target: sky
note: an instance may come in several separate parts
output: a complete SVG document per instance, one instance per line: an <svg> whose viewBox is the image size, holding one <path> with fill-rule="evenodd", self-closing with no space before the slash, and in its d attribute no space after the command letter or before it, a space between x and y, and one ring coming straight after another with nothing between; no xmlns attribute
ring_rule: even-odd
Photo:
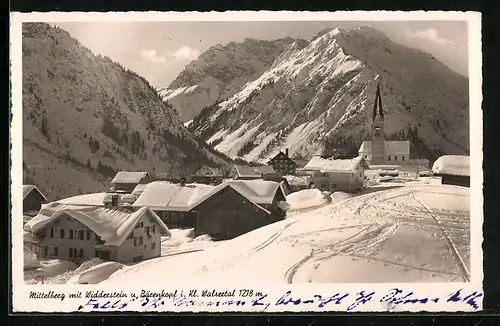
<svg viewBox="0 0 500 326"><path fill-rule="evenodd" d="M113 60L134 71L148 80L152 85L162 87L171 83L189 62L196 59L201 53L218 44L224 45L233 41L242 41L246 38L270 40L288 36L298 38L309 39L324 28L339 27L348 29L360 26L372 26L384 32L389 38L398 43L426 51L455 71L463 75L468 76L468 30L466 21L381 21L345 22L326 21L306 22L302 21L242 22L223 21L225 22L53 22L66 31L94 53L108 56Z"/></svg>

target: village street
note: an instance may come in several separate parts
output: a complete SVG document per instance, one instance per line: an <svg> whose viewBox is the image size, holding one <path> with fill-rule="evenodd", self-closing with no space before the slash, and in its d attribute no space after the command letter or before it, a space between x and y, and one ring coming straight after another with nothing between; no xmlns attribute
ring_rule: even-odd
<svg viewBox="0 0 500 326"><path fill-rule="evenodd" d="M420 178L420 179L381 184L367 189L360 195L313 209L291 211L286 220L263 227L231 240L218 242L204 241L180 242L176 244L166 241L161 245L169 248L163 256L118 271L103 283L109 284L123 284L140 278L144 285L158 283L156 276L181 282L236 282L257 280L261 282L298 283L310 282L314 283L411 282L467 281L470 276L470 259L469 255L470 219L469 188L441 185L436 178Z"/></svg>

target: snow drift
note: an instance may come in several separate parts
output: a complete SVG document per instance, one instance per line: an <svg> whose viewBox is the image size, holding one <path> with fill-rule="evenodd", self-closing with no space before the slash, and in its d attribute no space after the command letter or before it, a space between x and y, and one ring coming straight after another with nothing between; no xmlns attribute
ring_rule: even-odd
<svg viewBox="0 0 500 326"><path fill-rule="evenodd" d="M329 197L317 189L306 189L288 195L286 198L287 203L290 205L290 210L296 210L310 208L314 207L321 206L329 202Z"/></svg>

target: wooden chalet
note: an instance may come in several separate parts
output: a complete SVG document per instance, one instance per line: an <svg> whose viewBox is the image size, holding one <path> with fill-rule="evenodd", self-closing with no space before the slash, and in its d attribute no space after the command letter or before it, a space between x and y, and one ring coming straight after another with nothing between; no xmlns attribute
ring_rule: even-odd
<svg viewBox="0 0 500 326"><path fill-rule="evenodd" d="M158 182L153 182L149 184L133 205L134 208L148 207L154 211L170 229L179 228L194 228L195 235L210 234L215 240L229 239L250 231L256 228L284 219L288 208L286 204L286 198L280 183L260 180L238 180L225 182L217 186L198 184L189 184L182 186Z"/></svg>
<svg viewBox="0 0 500 326"><path fill-rule="evenodd" d="M112 186L110 190L120 192L127 192L129 193L133 191L138 184L146 184L152 181L152 179L148 172L141 172L119 171L116 175L112 181L111 180Z"/></svg>
<svg viewBox="0 0 500 326"><path fill-rule="evenodd" d="M288 152L288 147L284 152L280 151L272 158L268 161L267 165L272 166L275 172L282 176L287 175L295 175L298 164L289 157Z"/></svg>

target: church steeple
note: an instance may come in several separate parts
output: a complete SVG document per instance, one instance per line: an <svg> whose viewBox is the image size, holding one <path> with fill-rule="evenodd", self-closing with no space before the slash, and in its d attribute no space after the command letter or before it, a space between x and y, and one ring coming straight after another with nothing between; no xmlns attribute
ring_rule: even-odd
<svg viewBox="0 0 500 326"><path fill-rule="evenodd" d="M375 98L373 109L373 117L372 122L374 122L378 114L382 121L384 119L384 115L382 102L380 90L380 84L377 84L377 88Z"/></svg>
<svg viewBox="0 0 500 326"><path fill-rule="evenodd" d="M377 84L377 89L376 91L373 109L372 127L372 131L371 152L372 156L371 158L372 164L385 164L385 150L384 127L384 113L382 103L380 88L380 84Z"/></svg>

